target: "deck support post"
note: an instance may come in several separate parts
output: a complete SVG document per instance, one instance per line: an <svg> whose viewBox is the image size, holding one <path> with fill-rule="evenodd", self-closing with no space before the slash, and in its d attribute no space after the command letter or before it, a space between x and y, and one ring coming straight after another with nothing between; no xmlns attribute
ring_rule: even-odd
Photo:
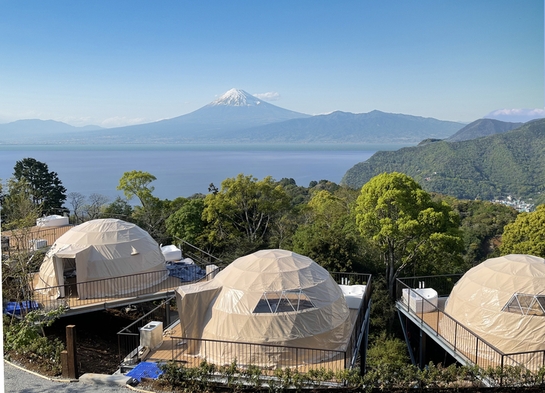
<svg viewBox="0 0 545 393"><path fill-rule="evenodd" d="M75 325L66 325L66 337L67 357L66 361L67 365L67 377L73 379L77 379L79 375L78 374L78 369L76 351L76 329ZM63 373L64 376L64 370Z"/></svg>
<svg viewBox="0 0 545 393"><path fill-rule="evenodd" d="M427 335L421 328L420 331L420 335L419 356L419 368L422 370L426 365L427 364L426 359L426 353Z"/></svg>

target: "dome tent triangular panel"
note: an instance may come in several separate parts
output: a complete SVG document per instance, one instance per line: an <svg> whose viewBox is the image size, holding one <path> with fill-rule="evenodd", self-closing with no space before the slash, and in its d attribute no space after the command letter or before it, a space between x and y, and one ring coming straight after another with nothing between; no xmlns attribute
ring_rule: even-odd
<svg viewBox="0 0 545 393"><path fill-rule="evenodd" d="M179 287L177 291L177 301L182 331L185 337L232 342L240 342L298 347L337 351L345 351L351 327L350 313L341 289L328 272L309 258L286 250L262 250L237 259L216 275L212 281ZM229 364L236 355L240 365L255 362L255 358L241 359L242 354L231 353L230 346L226 344L221 359L211 359L219 353L204 353L205 348L190 348L193 352L217 363ZM299 354L298 362L308 362L317 355L308 350L307 356ZM207 297L205 302L194 300L201 297ZM289 351L281 356L290 356ZM201 309L194 308L197 303ZM280 302L283 307L277 307Z"/></svg>
<svg viewBox="0 0 545 393"><path fill-rule="evenodd" d="M512 254L500 257L488 259L465 273L452 290L445 307L445 312L469 329L500 350L506 353L510 353L545 350L545 315L525 314L520 308L510 310L508 306L517 303L517 297L540 300L545 294L545 259L529 255Z"/></svg>
<svg viewBox="0 0 545 393"><path fill-rule="evenodd" d="M43 290L53 297L64 296L63 290L64 278L67 267L67 261L74 260L78 295L81 299L88 298L113 296L125 294L150 287L165 280L168 276L164 258L158 245L148 233L136 225L117 219L97 219L79 225L71 229L59 238L47 253L41 266L39 274L39 284L36 289ZM88 286L81 284L88 281L106 279L151 272L157 272L151 277L143 276L129 280L115 280L115 282L103 282L99 285Z"/></svg>

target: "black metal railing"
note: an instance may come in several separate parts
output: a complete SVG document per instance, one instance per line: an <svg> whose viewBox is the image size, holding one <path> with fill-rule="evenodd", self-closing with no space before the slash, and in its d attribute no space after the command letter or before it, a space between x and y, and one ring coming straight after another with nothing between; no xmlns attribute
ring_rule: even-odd
<svg viewBox="0 0 545 393"><path fill-rule="evenodd" d="M73 228L73 225L66 225L68 226L56 227L35 227L3 232L2 235L2 251L6 252L29 251L36 251L43 248L52 246L56 240L70 229Z"/></svg>
<svg viewBox="0 0 545 393"><path fill-rule="evenodd" d="M265 371L269 370L290 368L300 370L303 374L313 368L322 368L335 373L347 368L348 362L348 353L344 351L266 344L205 339L187 338L170 336L171 358L172 360L190 365L198 366L199 362L205 359L207 362L222 366L230 365L234 360L240 368L244 368L255 365ZM199 360L195 361L197 356Z"/></svg>
<svg viewBox="0 0 545 393"><path fill-rule="evenodd" d="M185 280L176 276L179 269L175 269L150 272L82 282L76 282L75 277L67 280L64 285L53 286L37 289L33 287L31 291L31 298L39 303L41 307L48 310L62 305L68 309L83 306L110 301L116 299L142 297L154 294L162 294L166 297L173 294L176 288L181 285L185 285L207 279L206 275L193 275L196 279ZM186 265L182 267L186 271L202 269L197 265Z"/></svg>
<svg viewBox="0 0 545 393"><path fill-rule="evenodd" d="M429 300L420 294L418 289L425 288L439 288L442 295L449 294L456 282L455 275L446 276L397 278L397 307L416 317L422 325L426 325L434 332L435 336L442 338L452 351L469 363L484 369L498 369L502 371L508 367L517 367L528 371L532 373L536 373L545 366L545 351L541 350L516 353L505 353L466 327L441 309L436 303ZM501 372L495 383L502 385ZM411 302L412 298L417 299Z"/></svg>
<svg viewBox="0 0 545 393"><path fill-rule="evenodd" d="M179 243L178 246L182 252L183 258L190 258L197 263L203 265L213 264L219 267L223 267L226 265L225 262L206 251L199 248L195 246L180 238L174 237L175 240Z"/></svg>
<svg viewBox="0 0 545 393"><path fill-rule="evenodd" d="M157 321L162 322L165 327L171 324L171 307L176 296L171 296L153 309L117 333L118 341L118 353L120 362L126 359L126 364L131 364L137 362L137 351L140 344L140 329L153 321ZM129 356L132 352L134 356ZM173 319L176 320L177 316Z"/></svg>
<svg viewBox="0 0 545 393"><path fill-rule="evenodd" d="M198 366L200 361L204 360L219 365L229 364L235 360L239 366L258 366L266 370L271 370L275 368L298 368L300 372L305 372L313 368L324 368L328 371L334 372L355 367L358 353L361 345L365 345L364 340L368 327L372 287L370 274L344 273L332 273L332 277L338 282L347 285L361 284L366 286L364 293L347 347L346 351L328 350L317 348L307 348L277 345L180 337L169 334L163 337L170 342L171 360L184 362L188 365ZM147 314L142 320L136 321L118 333L120 359L132 359L136 356L139 343L139 329L151 321Z"/></svg>

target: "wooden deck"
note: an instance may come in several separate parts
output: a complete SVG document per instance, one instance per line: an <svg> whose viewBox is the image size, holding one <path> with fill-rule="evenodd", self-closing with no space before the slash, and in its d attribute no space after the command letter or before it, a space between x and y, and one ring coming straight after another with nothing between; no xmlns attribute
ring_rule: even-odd
<svg viewBox="0 0 545 393"><path fill-rule="evenodd" d="M72 315L96 311L110 308L119 307L160 299L164 299L173 294L176 288L189 283L175 277L168 276L166 280L160 283L148 288L134 292L123 297L108 297L80 299L77 294L77 286L75 282L65 286L65 297L54 299L50 296L39 291L34 291L34 300L39 303L42 308L49 311L62 305L68 309L62 316ZM32 288L36 288L39 278L38 272L31 276Z"/></svg>
<svg viewBox="0 0 545 393"><path fill-rule="evenodd" d="M457 360L468 365L477 365L482 368L495 368L505 365L520 366L520 364L511 358L504 358L502 363L502 354L498 349L493 347L487 343L481 338L457 322L442 311L444 303L439 305L439 307L434 311L426 313L416 312L407 309L405 302L399 302L405 306L400 308L405 314L409 313L427 327L426 333L433 338L440 345L448 351L456 355Z"/></svg>
<svg viewBox="0 0 545 393"><path fill-rule="evenodd" d="M45 240L46 247L52 246L55 241L61 236L74 227L73 225L66 225L68 226L56 227L44 227L36 226L24 230L10 231L2 231L2 237L9 238L9 249L6 251L17 250L25 250L32 249L34 240L38 240L40 239Z"/></svg>
<svg viewBox="0 0 545 393"><path fill-rule="evenodd" d="M157 362L165 362L173 360L183 363L188 367L198 367L204 359L200 355L190 354L187 351L190 340L186 340L182 338L181 329L179 321L172 326L164 330L163 337L163 343L157 348L149 352L142 361ZM289 367L302 373L308 372L311 369L319 369L324 368L328 370L339 371L344 370L346 366L345 361L345 352L339 352L334 358L316 363L308 363L294 364ZM352 329L354 329L358 313L357 309L350 309L350 313ZM274 371L277 367L268 365L262 368L264 375L274 375Z"/></svg>

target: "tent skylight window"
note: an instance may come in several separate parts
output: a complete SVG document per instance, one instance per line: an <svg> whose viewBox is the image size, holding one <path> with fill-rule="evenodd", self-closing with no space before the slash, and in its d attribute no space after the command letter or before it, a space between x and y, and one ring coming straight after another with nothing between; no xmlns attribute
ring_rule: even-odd
<svg viewBox="0 0 545 393"><path fill-rule="evenodd" d="M304 292L300 289L298 290L287 290L275 292L265 292L254 309L252 313L271 313L294 312L312 308L315 308L312 302Z"/></svg>
<svg viewBox="0 0 545 393"><path fill-rule="evenodd" d="M545 316L545 295L531 295L525 294L515 293L503 308L502 311L504 311L524 315L530 315Z"/></svg>

